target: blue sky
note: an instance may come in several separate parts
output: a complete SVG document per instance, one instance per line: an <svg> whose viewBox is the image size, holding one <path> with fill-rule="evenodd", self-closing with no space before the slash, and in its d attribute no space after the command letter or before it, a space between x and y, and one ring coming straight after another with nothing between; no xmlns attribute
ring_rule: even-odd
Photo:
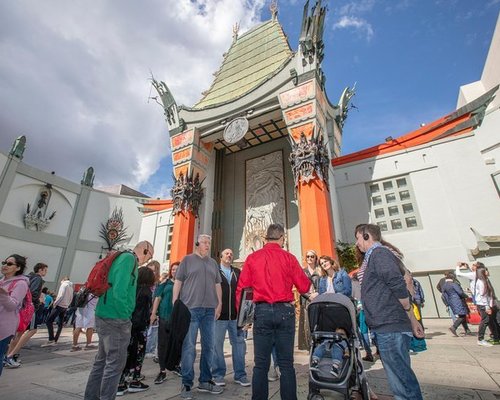
<svg viewBox="0 0 500 400"><path fill-rule="evenodd" d="M193 105L209 86L232 40L232 26L239 21L241 33L270 18L269 0L123 0L117 8L115 0L102 0L89 7L86 0L60 1L18 0L14 2L0 2L0 148L5 153L19 134L27 135L26 163L77 182L91 164L96 172L95 185L127 184L153 197L168 197L172 180L169 139L162 109L147 98L150 94L150 74L167 83L179 104ZM460 86L479 80L500 9L500 0L330 0L325 27L325 58L322 66L327 78L326 89L331 103L337 103L343 88L356 83L356 94L352 101L358 109L351 111L344 127L343 155L383 142L387 136L397 137L418 128L421 123L432 121L454 110ZM296 51L304 0L279 0L279 20L288 36L292 49Z"/></svg>
<svg viewBox="0 0 500 400"><path fill-rule="evenodd" d="M337 103L343 88L356 83L356 94L352 101L357 109L351 110L344 128L342 153L347 154L383 142L387 136L397 137L418 128L421 123L428 123L450 112L455 109L460 86L479 80L500 9L500 1L466 0L425 0L385 1L330 1L324 34L325 56L322 67L327 77L326 89L331 102ZM288 2L280 1L278 18L288 36L292 50L297 48L303 3L299 1ZM170 159L163 159L157 173L151 177L147 186L164 180L167 173L170 177ZM271 16L265 6L260 17L265 20Z"/></svg>

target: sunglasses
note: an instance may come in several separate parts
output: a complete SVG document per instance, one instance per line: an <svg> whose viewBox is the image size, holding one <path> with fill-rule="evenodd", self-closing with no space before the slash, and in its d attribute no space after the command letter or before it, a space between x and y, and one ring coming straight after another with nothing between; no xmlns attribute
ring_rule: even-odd
<svg viewBox="0 0 500 400"><path fill-rule="evenodd" d="M316 256L314 255L306 255L306 258L316 258Z"/></svg>
<svg viewBox="0 0 500 400"><path fill-rule="evenodd" d="M5 265L10 267L11 266L16 265L17 267L17 264L12 262L2 261L2 265Z"/></svg>

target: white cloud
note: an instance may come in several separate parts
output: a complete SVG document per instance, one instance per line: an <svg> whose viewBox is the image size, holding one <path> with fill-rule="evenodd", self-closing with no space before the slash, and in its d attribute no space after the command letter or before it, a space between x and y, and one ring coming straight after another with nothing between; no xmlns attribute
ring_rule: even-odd
<svg viewBox="0 0 500 400"><path fill-rule="evenodd" d="M351 16L342 16L339 21L338 21L333 25L333 29L353 29L357 31L361 35L365 37L367 41L371 40L374 34L374 32L371 24L367 21L365 19Z"/></svg>
<svg viewBox="0 0 500 400"><path fill-rule="evenodd" d="M358 1L353 1L340 7L339 11L340 15L348 15L361 13L368 12L372 10L375 4L375 0L360 0Z"/></svg>
<svg viewBox="0 0 500 400"><path fill-rule="evenodd" d="M161 158L168 156L168 135L161 108L151 100L148 104L150 71L168 84L178 102L193 105L201 96L201 92L209 87L212 77L211 73L217 69L232 39L232 25L239 21L242 32L258 22L266 0L154 0L139 2L133 0L89 2L81 0L69 2L20 0L0 3L0 55L0 149L7 152L16 137L22 134L28 136L24 162L78 182L87 166L92 165L96 172L96 186L123 183L136 188L145 183L158 167Z"/></svg>

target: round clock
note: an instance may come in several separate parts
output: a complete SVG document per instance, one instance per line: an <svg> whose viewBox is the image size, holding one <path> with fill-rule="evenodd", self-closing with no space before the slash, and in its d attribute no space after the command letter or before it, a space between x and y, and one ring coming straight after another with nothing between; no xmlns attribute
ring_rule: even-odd
<svg viewBox="0 0 500 400"><path fill-rule="evenodd" d="M247 119L243 117L239 117L231 121L226 127L223 134L223 137L226 142L230 144L234 144L241 140L245 136L248 131L249 123Z"/></svg>

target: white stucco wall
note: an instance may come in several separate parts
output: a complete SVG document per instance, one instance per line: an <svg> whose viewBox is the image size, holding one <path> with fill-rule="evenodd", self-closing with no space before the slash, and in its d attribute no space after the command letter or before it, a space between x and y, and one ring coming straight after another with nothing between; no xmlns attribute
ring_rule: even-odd
<svg viewBox="0 0 500 400"><path fill-rule="evenodd" d="M395 244L405 253L407 266L414 271L430 271L450 268L460 259L466 259L468 249L474 248L476 244L470 227L474 228L484 235L492 235L499 234L500 218L500 202L487 167L479 150L476 135L469 134L460 137L438 141L404 152L394 153L390 155L335 168L339 206L341 212L342 240L353 242L352 232L357 224L367 222L370 205L366 187L369 182L386 179L401 175L409 175L417 206L421 224L417 229L397 232L388 232L384 234L385 239ZM494 131L490 131L490 135L499 135ZM485 129L489 125L485 124L481 129Z"/></svg>
<svg viewBox="0 0 500 400"><path fill-rule="evenodd" d="M101 227L101 223L105 223L112 213L115 208L122 208L124 215L124 224L127 229L127 241L123 244L126 246L132 246L139 241L140 226L142 221L142 214L138 208L140 204L130 197L113 195L105 192L96 191L92 191L90 195L84 220L81 228L80 239L85 240L96 240L98 237L99 231ZM98 239L100 242L103 239Z"/></svg>
<svg viewBox="0 0 500 400"><path fill-rule="evenodd" d="M0 248L2 251L1 257L7 257L11 254L18 254L27 257L27 267L24 273L28 273L32 271L35 264L42 262L48 265L48 272L44 280L47 282L54 282L55 280L63 249L61 248L37 244L15 239L13 239L0 235Z"/></svg>

